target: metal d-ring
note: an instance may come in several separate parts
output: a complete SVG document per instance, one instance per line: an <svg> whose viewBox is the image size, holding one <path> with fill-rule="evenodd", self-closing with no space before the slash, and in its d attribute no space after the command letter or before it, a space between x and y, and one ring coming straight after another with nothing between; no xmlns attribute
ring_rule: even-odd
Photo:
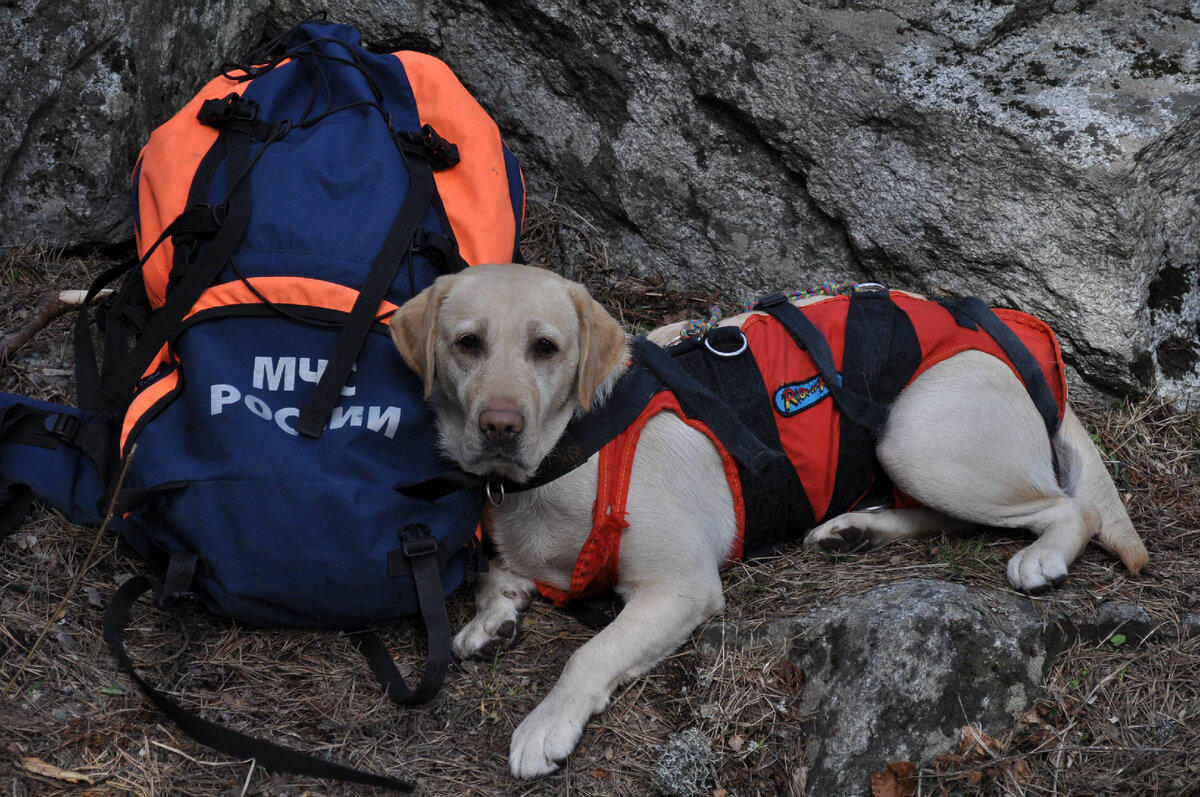
<svg viewBox="0 0 1200 797"><path fill-rule="evenodd" d="M724 351L716 349L711 345L709 335L705 335L703 342L706 349L715 355L723 357L735 357L741 354L746 350L748 345L746 337L740 329L736 329L737 333L741 340L741 344L736 350L730 351ZM729 329L727 327L722 329Z"/></svg>
<svg viewBox="0 0 1200 797"><path fill-rule="evenodd" d="M484 488L485 494L489 503L494 507L499 507L504 503L505 493L503 482L495 482L499 489L499 496L497 499L493 492L493 479L488 479L485 483Z"/></svg>
<svg viewBox="0 0 1200 797"><path fill-rule="evenodd" d="M875 282L864 282L862 283L856 283L854 288L855 292L868 291L886 291L887 289L885 285Z"/></svg>

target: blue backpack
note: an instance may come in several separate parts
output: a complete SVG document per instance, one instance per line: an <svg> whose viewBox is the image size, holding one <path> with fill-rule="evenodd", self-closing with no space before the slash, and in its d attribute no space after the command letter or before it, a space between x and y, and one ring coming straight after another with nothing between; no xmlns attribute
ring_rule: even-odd
<svg viewBox="0 0 1200 797"><path fill-rule="evenodd" d="M166 607L200 601L213 612L251 625L352 629L404 615L422 615L429 638L429 658L417 687L407 688L379 640L359 632L352 636L394 700L422 703L437 694L448 663L450 637L443 598L471 576L476 558L481 494L440 458L421 382L404 364L387 333L389 314L439 276L482 262L517 262L525 196L520 169L492 120L441 61L419 53L368 53L353 28L310 21L237 64L230 64L151 137L134 167L133 199L140 260L111 269L93 284L88 302L117 285L95 312L99 335L93 334L85 306L76 333L79 410L9 395L0 396L0 489L10 526L33 496L83 524L108 523L162 578L135 577L120 588L106 615L105 633L122 665L133 673L120 638L134 600L153 586ZM350 778L346 772L307 769L266 749L239 747L210 731L204 743L281 769ZM206 722L169 703L134 674L155 703L183 725ZM103 340L102 362L95 355L95 338Z"/></svg>

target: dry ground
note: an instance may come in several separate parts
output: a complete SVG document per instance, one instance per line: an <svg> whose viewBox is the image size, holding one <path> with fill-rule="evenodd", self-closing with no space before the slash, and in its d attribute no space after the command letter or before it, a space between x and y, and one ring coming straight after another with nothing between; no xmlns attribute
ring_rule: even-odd
<svg viewBox="0 0 1200 797"><path fill-rule="evenodd" d="M534 783L515 782L506 772L507 742L517 723L548 690L566 658L591 632L545 602L533 605L514 647L486 662L453 664L442 695L426 708L401 710L385 699L347 641L337 633L251 630L202 614L183 624L143 603L128 634L135 657L154 681L209 718L361 768L413 777L428 795L644 795L655 793L656 768L669 738L691 728L712 748L700 795L799 795L805 777L803 721L796 708L804 674L764 652L728 652L705 658L690 645L616 694L609 710L589 724L578 750L561 773ZM152 709L117 668L101 638L102 609L118 584L144 567L119 550L115 540L41 509L0 548L0 793L7 795L343 795L376 793L367 789L267 772L196 745ZM1044 697L985 749L937 760L920 771L915 793L927 795L1200 795L1200 636L1178 637L1169 629L1148 645L1101 643L1074 647L1051 663ZM1148 401L1083 409L1082 415L1111 459L1118 484L1151 552L1151 572L1131 579L1103 552L1090 548L1074 568L1068 587L1045 599L1086 615L1103 601L1136 602L1172 630L1200 611L1200 418ZM786 611L916 575L1005 589L1004 564L1021 540L991 536L904 543L836 562L801 552L732 568L724 575L731 604L723 620L755 625ZM532 205L527 252L587 282L633 328L703 313L712 296L673 292L620 273L584 224L556 205ZM10 330L49 286L82 287L107 259L28 250L0 257L0 333ZM0 367L0 389L69 402L70 321L62 318ZM380 629L403 667L418 667L419 636L403 620ZM462 623L471 609L470 595L460 592L451 600L452 621ZM39 775L36 761L64 770Z"/></svg>

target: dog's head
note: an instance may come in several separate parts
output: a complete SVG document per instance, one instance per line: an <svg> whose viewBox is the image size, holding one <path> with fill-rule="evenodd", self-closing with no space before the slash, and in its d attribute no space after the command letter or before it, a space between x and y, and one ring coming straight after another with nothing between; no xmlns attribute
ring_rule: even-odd
<svg viewBox="0 0 1200 797"><path fill-rule="evenodd" d="M394 313L390 332L406 362L424 381L425 397L435 411L440 439L446 453L465 470L482 475L497 475L519 482L529 478L552 449L576 410L587 411L607 393L624 368L627 355L626 338L618 323L581 286L542 269L516 265L480 265L441 278Z"/></svg>

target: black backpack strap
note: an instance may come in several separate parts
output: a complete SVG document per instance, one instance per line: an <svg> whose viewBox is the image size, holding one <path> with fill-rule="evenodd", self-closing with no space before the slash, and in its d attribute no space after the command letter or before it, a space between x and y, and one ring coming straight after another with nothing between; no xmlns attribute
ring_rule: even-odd
<svg viewBox="0 0 1200 797"><path fill-rule="evenodd" d="M350 634L352 643L366 659L373 673L391 699L400 704L423 704L434 698L440 689L449 666L451 635L440 574L439 543L428 527L421 524L411 524L401 531L401 554L411 572L427 637L427 657L425 666L416 687L410 689L398 671L390 654L376 635L367 630ZM397 572L398 566L389 555L389 572Z"/></svg>
<svg viewBox="0 0 1200 797"><path fill-rule="evenodd" d="M218 228L210 243L194 265L172 290L161 307L153 315L138 341L116 368L111 378L105 380L96 397L94 408L103 414L114 416L122 412L129 401L138 382L163 345L175 338L181 328L183 319L226 264L243 237L251 215L252 201L249 171L251 165L250 136L234 130L220 132L217 147L223 138L227 149L226 169L232 184L229 197L223 209L213 208L212 213Z"/></svg>
<svg viewBox="0 0 1200 797"><path fill-rule="evenodd" d="M138 674L125 649L124 630L129 623L131 608L140 596L156 587L154 582L146 576L134 576L121 585L106 610L104 621L104 637L116 657L119 666L132 679L147 698L191 738L219 752L241 760L254 759L257 765L267 769L311 777L338 780L406 792L415 791L415 784L409 781L365 772L328 761L221 726L185 709L166 695L154 688Z"/></svg>
<svg viewBox="0 0 1200 797"><path fill-rule="evenodd" d="M952 301L940 299L934 299L951 313L959 325L974 329L976 324L999 345L1019 374L1051 437L1056 433L1060 424L1059 408L1041 367L1037 360L1012 329L1005 323L981 300L975 297L967 297Z"/></svg>
<svg viewBox="0 0 1200 797"><path fill-rule="evenodd" d="M411 250L419 245L418 233L421 221L437 194L433 173L432 155L419 136L416 141L398 134L395 138L408 167L410 178L409 191L361 288L327 365L312 394L301 410L295 428L301 434L315 439L322 434L377 316L379 309L403 262L411 256Z"/></svg>
<svg viewBox="0 0 1200 797"><path fill-rule="evenodd" d="M24 520L32 506L33 500L33 494L29 485L4 479L0 481L0 540L11 534Z"/></svg>

